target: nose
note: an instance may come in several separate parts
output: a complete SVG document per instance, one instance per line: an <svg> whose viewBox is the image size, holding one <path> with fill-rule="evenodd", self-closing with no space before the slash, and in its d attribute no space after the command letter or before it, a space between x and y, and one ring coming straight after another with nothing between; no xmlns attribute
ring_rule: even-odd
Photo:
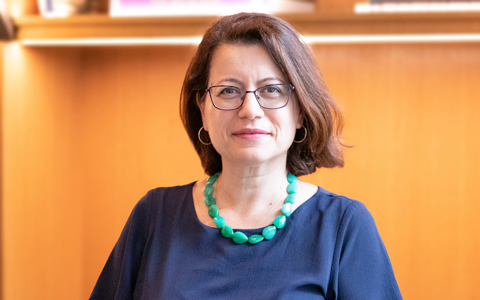
<svg viewBox="0 0 480 300"><path fill-rule="evenodd" d="M244 101L239 111L239 116L242 118L254 119L259 117L263 117L264 116L264 112L262 108L259 104L254 93L248 92L250 93L246 93Z"/></svg>

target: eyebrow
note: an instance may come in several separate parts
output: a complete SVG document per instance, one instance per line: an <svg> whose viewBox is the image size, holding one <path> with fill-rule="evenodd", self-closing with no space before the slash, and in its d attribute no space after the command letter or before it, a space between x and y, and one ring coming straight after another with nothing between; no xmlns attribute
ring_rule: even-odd
<svg viewBox="0 0 480 300"><path fill-rule="evenodd" d="M269 81L277 81L283 83L284 83L284 81L277 77L266 77L257 82L257 84L261 84L266 82ZM235 83L241 85L243 85L243 82L235 78L225 78L221 80L216 84L219 84L223 82L228 82Z"/></svg>
<svg viewBox="0 0 480 300"><path fill-rule="evenodd" d="M227 82L236 83L240 85L242 85L242 82L239 80L235 78L225 78L221 80L216 84L219 84L226 81Z"/></svg>
<svg viewBox="0 0 480 300"><path fill-rule="evenodd" d="M283 83L284 83L284 81L277 77L268 77L266 78L265 78L259 81L258 84L263 83L269 81L277 81Z"/></svg>

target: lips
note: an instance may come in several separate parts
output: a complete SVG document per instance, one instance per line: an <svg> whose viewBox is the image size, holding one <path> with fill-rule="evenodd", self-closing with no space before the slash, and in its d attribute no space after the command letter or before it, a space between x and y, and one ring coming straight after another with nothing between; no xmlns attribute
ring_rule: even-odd
<svg viewBox="0 0 480 300"><path fill-rule="evenodd" d="M260 129L250 128L246 128L237 131L232 134L235 136L244 139L256 139L269 135L269 132Z"/></svg>

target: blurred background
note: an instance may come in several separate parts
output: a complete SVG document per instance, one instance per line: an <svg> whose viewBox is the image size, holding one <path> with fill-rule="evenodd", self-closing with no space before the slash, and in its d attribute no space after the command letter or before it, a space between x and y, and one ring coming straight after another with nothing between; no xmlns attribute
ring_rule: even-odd
<svg viewBox="0 0 480 300"><path fill-rule="evenodd" d="M76 16L69 9L64 18L49 18L36 0L8 0L5 12L12 18L16 31L13 39L2 42L0 55L1 147L0 157L1 171L1 264L1 298L7 300L40 299L87 299L134 205L150 189L160 186L180 185L205 178L200 162L180 122L178 106L181 84L199 38L216 16L151 16L147 18L114 18L109 15L109 1L92 2L87 15ZM480 299L480 224L480 48L480 15L479 11L355 14L355 0L314 0L312 13L280 14L309 41L328 87L343 109L346 118L345 141L354 147L346 151L346 166L342 169L323 169L301 179L364 202L373 215L390 256L403 299Z"/></svg>

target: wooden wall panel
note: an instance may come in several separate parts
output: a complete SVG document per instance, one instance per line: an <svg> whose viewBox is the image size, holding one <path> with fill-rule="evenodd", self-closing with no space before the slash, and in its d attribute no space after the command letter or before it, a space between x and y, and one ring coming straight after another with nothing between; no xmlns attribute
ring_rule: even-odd
<svg viewBox="0 0 480 300"><path fill-rule="evenodd" d="M84 214L83 251L83 263L87 271L84 274L84 288L82 298L86 299L107 259L133 206L148 190L160 186L184 184L204 177L198 158L184 130L179 117L179 95L184 76L195 47L154 47L138 48L101 48L84 50L84 81L81 100L78 104L78 138L81 142L79 152L83 178L82 186L88 187L82 192Z"/></svg>
<svg viewBox="0 0 480 300"><path fill-rule="evenodd" d="M476 132L480 126L480 86L480 44L393 44L389 45L367 45L315 46L314 50L330 90L343 107L346 115L346 142L356 147L347 151L346 167L341 170L323 170L309 177L311 181L325 186L335 192L359 199L367 205L375 218L392 260L400 287L405 299L480 299L480 291L477 287L480 277L476 271L480 266L480 260L477 255L480 251L480 227L475 225L475 219L480 213L480 187L480 155L477 150L480 145L480 138Z"/></svg>
<svg viewBox="0 0 480 300"><path fill-rule="evenodd" d="M188 182L203 177L203 172L180 122L178 108L179 92L186 69L194 51L194 47L107 48L27 49L12 43L7 49L5 69L15 74L6 77L5 106L4 168L5 182L4 201L5 281L4 299L87 299L90 292L134 204L151 188Z"/></svg>
<svg viewBox="0 0 480 300"><path fill-rule="evenodd" d="M3 281L4 267L3 262L4 258L3 251L3 214L3 187L4 183L3 176L3 123L1 120L0 123L0 299L2 299L3 291L3 287L4 279ZM0 115L3 116L3 69L4 71L3 59L0 59ZM0 43L0 57L4 58L3 57L4 51L4 43ZM1 116L0 119L3 120Z"/></svg>
<svg viewBox="0 0 480 300"><path fill-rule="evenodd" d="M82 210L78 192L81 188L78 184L78 174L74 168L73 104L76 100L78 76L79 50L64 52L60 49L27 50L14 43L9 43L4 50L3 113L2 117L3 129L2 151L3 155L2 171L3 183L2 199L3 273L3 299L81 299L81 276L83 269L81 256Z"/></svg>
<svg viewBox="0 0 480 300"><path fill-rule="evenodd" d="M11 44L6 48L3 107L3 190L4 299L86 299L90 292L133 206L152 187L187 183L204 177L197 158L178 118L178 102L181 83L194 49L190 47L72 48L30 49ZM425 44L325 45L312 47L332 94L342 106L346 116L346 142L356 146L347 151L345 169L322 170L305 178L309 181L364 202L373 214L390 255L404 299L479 299L480 295L475 283L479 282L480 229L474 221L479 212L480 157L477 151L480 143L476 130L479 126L480 100L480 44L466 44Z"/></svg>

